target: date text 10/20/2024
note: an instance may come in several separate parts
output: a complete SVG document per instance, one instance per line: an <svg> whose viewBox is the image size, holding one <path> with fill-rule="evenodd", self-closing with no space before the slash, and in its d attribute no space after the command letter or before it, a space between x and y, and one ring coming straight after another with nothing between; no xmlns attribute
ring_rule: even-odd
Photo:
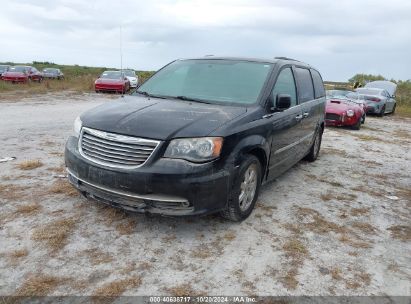
<svg viewBox="0 0 411 304"><path fill-rule="evenodd" d="M225 296L193 296L195 297L185 296L178 297L174 296L163 296L157 297L149 297L149 302L152 303L254 303L258 301L255 297L239 296L229 296L231 297Z"/></svg>

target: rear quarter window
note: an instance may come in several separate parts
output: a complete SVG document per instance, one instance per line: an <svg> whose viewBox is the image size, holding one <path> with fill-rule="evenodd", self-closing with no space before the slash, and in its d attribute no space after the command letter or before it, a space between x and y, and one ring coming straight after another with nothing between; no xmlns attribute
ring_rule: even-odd
<svg viewBox="0 0 411 304"><path fill-rule="evenodd" d="M320 98L325 96L325 91L322 78L318 71L314 70L311 70L312 80L313 80L315 95L315 99Z"/></svg>
<svg viewBox="0 0 411 304"><path fill-rule="evenodd" d="M296 76L299 86L298 94L300 103L301 102L306 102L314 99L314 89L312 80L311 75L309 70L304 68L296 68Z"/></svg>

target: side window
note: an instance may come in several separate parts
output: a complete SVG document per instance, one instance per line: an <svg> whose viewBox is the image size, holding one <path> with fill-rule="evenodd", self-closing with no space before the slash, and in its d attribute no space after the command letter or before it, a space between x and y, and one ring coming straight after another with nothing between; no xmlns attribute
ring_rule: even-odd
<svg viewBox="0 0 411 304"><path fill-rule="evenodd" d="M308 69L302 68L296 68L296 75L297 81L299 85L299 98L300 102L306 102L314 99L314 91L313 84L310 72Z"/></svg>
<svg viewBox="0 0 411 304"><path fill-rule="evenodd" d="M296 88L294 77L291 68L284 68L280 73L276 81L275 85L273 89L273 96L275 99L278 94L287 94L291 96L291 107L296 105L297 103Z"/></svg>
<svg viewBox="0 0 411 304"><path fill-rule="evenodd" d="M318 71L314 70L311 70L311 73L313 81L314 86L315 96L316 99L325 96L325 92L324 88L323 81Z"/></svg>

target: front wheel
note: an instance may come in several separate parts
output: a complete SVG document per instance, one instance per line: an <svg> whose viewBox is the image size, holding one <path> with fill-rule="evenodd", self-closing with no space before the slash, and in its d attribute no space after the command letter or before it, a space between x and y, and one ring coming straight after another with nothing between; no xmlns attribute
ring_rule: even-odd
<svg viewBox="0 0 411 304"><path fill-rule="evenodd" d="M394 114L396 109L396 104L394 104L391 114Z"/></svg>
<svg viewBox="0 0 411 304"><path fill-rule="evenodd" d="M385 105L384 105L381 110L379 114L378 115L379 117L383 117L385 113L385 107L386 109Z"/></svg>
<svg viewBox="0 0 411 304"><path fill-rule="evenodd" d="M307 155L304 159L310 162L314 162L318 157L321 145L322 140L322 136L323 132L322 128L318 128L320 129L318 130L313 143L308 154Z"/></svg>
<svg viewBox="0 0 411 304"><path fill-rule="evenodd" d="M361 123L364 124L365 123L366 115L367 114L363 114L362 118L361 119Z"/></svg>
<svg viewBox="0 0 411 304"><path fill-rule="evenodd" d="M221 216L232 221L238 222L247 218L251 213L255 205L260 190L262 173L261 164L257 157L253 155L247 155L240 165L238 176L234 180L226 209L221 212Z"/></svg>
<svg viewBox="0 0 411 304"><path fill-rule="evenodd" d="M359 118L356 124L352 126L352 129L356 130L360 130L362 121L362 118Z"/></svg>

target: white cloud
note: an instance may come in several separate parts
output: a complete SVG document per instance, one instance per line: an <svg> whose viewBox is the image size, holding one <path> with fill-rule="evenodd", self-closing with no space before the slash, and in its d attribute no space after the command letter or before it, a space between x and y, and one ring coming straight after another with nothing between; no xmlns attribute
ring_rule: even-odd
<svg viewBox="0 0 411 304"><path fill-rule="evenodd" d="M17 0L4 3L0 12L0 37L2 44L0 51L0 61L21 61L44 60L62 63L115 67L119 67L119 26L123 28L124 61L127 66L139 69L156 69L176 58L202 56L206 54L260 57L289 56L305 61L319 68L326 80L345 80L357 72L370 72L383 74L389 77L406 79L410 78L411 57L407 54L411 48L411 40L408 32L411 27L411 2L396 0L357 1L287 0L270 1L266 0L247 1L243 0L163 0L145 1L125 0L77 1L61 0L29 1Z"/></svg>

